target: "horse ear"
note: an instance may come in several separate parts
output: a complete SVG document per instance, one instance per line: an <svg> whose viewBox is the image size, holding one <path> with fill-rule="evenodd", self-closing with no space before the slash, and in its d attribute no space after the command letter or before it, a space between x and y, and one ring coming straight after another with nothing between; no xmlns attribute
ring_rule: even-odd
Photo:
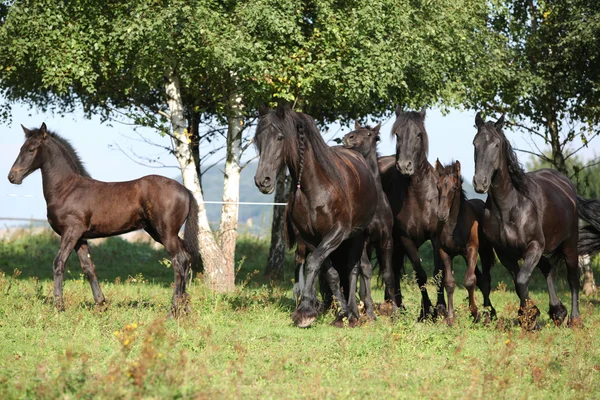
<svg viewBox="0 0 600 400"><path fill-rule="evenodd" d="M380 130L381 126L381 122L377 124L372 130L378 137Z"/></svg>
<svg viewBox="0 0 600 400"><path fill-rule="evenodd" d="M31 130L30 130L21 124L21 126L25 135L26 139L27 138L31 136Z"/></svg>
<svg viewBox="0 0 600 400"><path fill-rule="evenodd" d="M426 114L427 107L425 106L423 106L419 113L423 119L425 118Z"/></svg>
<svg viewBox="0 0 600 400"><path fill-rule="evenodd" d="M46 139L47 135L47 128L45 122L43 122L40 128L40 132L42 135L42 139Z"/></svg>
<svg viewBox="0 0 600 400"><path fill-rule="evenodd" d="M361 127L360 123L357 121L355 121L354 131L355 130L359 130Z"/></svg>
<svg viewBox="0 0 600 400"><path fill-rule="evenodd" d="M286 113L291 110L291 109L288 103L286 102L284 103L282 103L278 104L276 111L276 115L280 118L284 118Z"/></svg>
<svg viewBox="0 0 600 400"><path fill-rule="evenodd" d="M267 115L269 111L269 107L263 103L261 103L258 110L259 112L259 116L261 117Z"/></svg>
<svg viewBox="0 0 600 400"><path fill-rule="evenodd" d="M402 112L402 106L399 104L398 104L395 109L395 113L396 117L399 117Z"/></svg>
<svg viewBox="0 0 600 400"><path fill-rule="evenodd" d="M503 115L497 121L495 124L495 127L498 129L502 129L504 125L505 121L505 114L501 114Z"/></svg>
<svg viewBox="0 0 600 400"><path fill-rule="evenodd" d="M443 167L439 160L439 158L437 158L436 161L435 166L435 170L439 172L441 172L443 169Z"/></svg>
<svg viewBox="0 0 600 400"><path fill-rule="evenodd" d="M476 115L475 120L475 124L477 128L481 127L484 123L484 121L481 116L481 112L478 112Z"/></svg>
<svg viewBox="0 0 600 400"><path fill-rule="evenodd" d="M461 172L461 166L460 161L456 160L455 164L454 165L454 170L456 174L456 175L460 176Z"/></svg>

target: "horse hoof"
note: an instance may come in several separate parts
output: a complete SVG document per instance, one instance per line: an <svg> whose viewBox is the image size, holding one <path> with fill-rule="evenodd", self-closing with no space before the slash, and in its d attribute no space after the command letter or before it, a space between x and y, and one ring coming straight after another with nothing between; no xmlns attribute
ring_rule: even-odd
<svg viewBox="0 0 600 400"><path fill-rule="evenodd" d="M473 323L477 324L477 323L481 322L482 318L485 319L486 315L486 313L480 313L477 311L473 312L472 311L471 315L473 319Z"/></svg>
<svg viewBox="0 0 600 400"><path fill-rule="evenodd" d="M446 305L442 304L437 304L435 309L434 318L442 317L446 318L447 316L447 312Z"/></svg>
<svg viewBox="0 0 600 400"><path fill-rule="evenodd" d="M446 317L443 319L443 323L450 327L452 327L455 321L455 318L453 317Z"/></svg>
<svg viewBox="0 0 600 400"><path fill-rule="evenodd" d="M338 317L332 321L330 325L337 328L344 328L345 326L345 322L344 324L345 318L342 318Z"/></svg>
<svg viewBox="0 0 600 400"><path fill-rule="evenodd" d="M306 328L312 325L316 321L317 313L315 310L309 309L306 310L298 309L291 315L293 321L295 325L301 328Z"/></svg>
<svg viewBox="0 0 600 400"><path fill-rule="evenodd" d="M566 308L563 304L559 304L559 305L554 307L550 307L549 315L550 317L554 322L556 326L566 326L568 319L568 312Z"/></svg>
<svg viewBox="0 0 600 400"><path fill-rule="evenodd" d="M348 327L352 328L357 327L361 325L361 323L360 319L355 317L350 317L348 321Z"/></svg>
<svg viewBox="0 0 600 400"><path fill-rule="evenodd" d="M568 326L572 328L576 328L580 329L584 327L581 317L574 317L576 318L571 318L568 323Z"/></svg>

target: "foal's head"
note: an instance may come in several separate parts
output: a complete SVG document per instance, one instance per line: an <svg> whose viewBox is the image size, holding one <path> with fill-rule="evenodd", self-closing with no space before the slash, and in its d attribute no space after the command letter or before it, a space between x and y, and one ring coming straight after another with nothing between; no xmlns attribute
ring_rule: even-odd
<svg viewBox="0 0 600 400"><path fill-rule="evenodd" d="M377 143L379 142L380 138L379 130L380 132L381 122L373 128L367 126L363 127L357 122L355 124L355 130L346 134L343 138L343 147L355 150L366 158L371 154L376 152Z"/></svg>
<svg viewBox="0 0 600 400"><path fill-rule="evenodd" d="M396 165L399 171L404 175L411 176L422 167L427 158L428 150L428 139L424 124L426 113L426 107L423 107L420 112L403 112L399 105L396 109L396 119L392 128L392 134L396 136Z"/></svg>
<svg viewBox="0 0 600 400"><path fill-rule="evenodd" d="M475 123L478 130L473 142L474 147L475 171L473 179L473 185L476 192L481 193L485 193L488 191L495 173L500 167L502 158L504 157L505 144L506 140L502 132L502 128L504 125L504 114L495 123L491 122L485 122L482 118L480 113L476 114Z"/></svg>
<svg viewBox="0 0 600 400"><path fill-rule="evenodd" d="M45 123L43 123L39 129L28 129L22 126L26 139L20 150L19 154L12 167L7 178L12 184L21 184L24 179L30 174L42 166L44 161L43 152L44 145L49 137Z"/></svg>
<svg viewBox="0 0 600 400"><path fill-rule="evenodd" d="M461 166L459 160L445 167L437 159L436 162L435 168L438 175L437 185L439 194L437 212L438 220L445 223L448 219L452 205L456 195L461 195L462 187L462 182L460 172Z"/></svg>

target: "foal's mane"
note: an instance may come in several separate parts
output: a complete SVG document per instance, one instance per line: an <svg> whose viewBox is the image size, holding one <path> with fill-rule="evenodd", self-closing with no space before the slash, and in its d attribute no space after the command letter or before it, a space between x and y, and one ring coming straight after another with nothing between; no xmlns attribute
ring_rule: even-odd
<svg viewBox="0 0 600 400"><path fill-rule="evenodd" d="M512 183L516 190L527 197L529 197L530 187L530 180L519 161L515 152L510 143L504 134L502 128L497 127L494 122L488 121L484 125L488 131L493 132L501 141L505 149L508 173Z"/></svg>
<svg viewBox="0 0 600 400"><path fill-rule="evenodd" d="M402 112L396 119L392 127L391 133L392 137L399 136L398 130L402 126L406 126L409 121L413 122L417 125L420 130L422 134L422 139L425 151L421 156L420 162L423 162L423 160L427 160L429 148L428 137L427 132L425 128L424 121L424 116L420 112L412 111Z"/></svg>
<svg viewBox="0 0 600 400"><path fill-rule="evenodd" d="M56 133L47 129L46 133L57 146L67 163L68 163L81 175L86 177L90 177L90 175L85 168L77 152L72 145L68 140L60 136ZM39 128L30 130L30 134L28 137L42 134Z"/></svg>

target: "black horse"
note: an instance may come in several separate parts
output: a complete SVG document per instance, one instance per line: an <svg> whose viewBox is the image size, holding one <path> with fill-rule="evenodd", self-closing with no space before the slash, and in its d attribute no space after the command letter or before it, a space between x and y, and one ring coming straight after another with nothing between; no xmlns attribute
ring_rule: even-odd
<svg viewBox="0 0 600 400"><path fill-rule="evenodd" d="M441 266L437 237L438 221L437 213L438 201L437 174L427 159L428 149L428 138L424 123L426 112L425 106L420 112L405 112L398 106L396 110L396 119L392 128L392 133L397 139L396 156L380 158L380 168L384 190L388 195L394 216L394 241L395 245L394 260L394 273L397 287L399 288L400 271L402 266L405 251L416 273L417 282L421 291L422 297L420 321L430 315L432 306L426 288L427 275L421 263L418 250L425 241L430 240L434 250L434 276L440 272ZM438 294L436 315L446 315L446 306L441 279L438 285ZM398 171L404 176L399 176Z"/></svg>
<svg viewBox="0 0 600 400"><path fill-rule="evenodd" d="M374 318L373 304L366 303L371 298L370 291L370 280L372 275L371 254L374 247L381 270L386 292L386 299L391 300L392 313L398 308L394 299L398 299L402 305L402 297L399 288L396 294L394 290L393 253L394 248L393 239L393 214L387 197L383 190L380 177L377 154L377 144L380 139L380 124L372 128L368 126L362 127L356 122L355 130L345 135L343 139L343 146L358 152L365 158L376 185L378 200L375 216L367 228L368 234L368 246L362 257L361 269L364 279L361 285L361 298L366 299L365 304L367 315Z"/></svg>
<svg viewBox="0 0 600 400"><path fill-rule="evenodd" d="M375 212L377 201L377 194L374 181L362 156L355 152L341 147L331 148L324 142L312 118L304 114L293 111L286 104L272 111L262 107L254 141L260 156L259 163L254 182L261 192L270 193L274 190L277 173L287 165L289 169L294 191L289 210L290 219L310 252L306 262L307 276L300 303L292 315L295 325L302 327L310 326L317 317L316 281L317 275L325 260L331 255L333 264L338 255L347 259L347 267L350 272L350 281L347 306L339 287L340 278L335 268L327 267L328 281L341 309L339 317L347 316L352 325L359 317L355 296L357 275L365 239L365 231Z"/></svg>
<svg viewBox="0 0 600 400"><path fill-rule="evenodd" d="M525 173L503 131L504 115L496 122L484 122L479 112L475 119L477 133L473 142L475 149L475 173L472 184L478 193L488 193L483 223L483 232L492 244L502 264L513 274L516 290L520 300L519 321L525 329L539 329L537 321L539 310L530 300L528 287L533 269L538 266L546 278L550 297L550 317L559 325L568 317L567 310L558 297L554 285L552 272L558 262L564 260L567 267L567 277L571 292L571 310L570 325L581 325L578 302L579 291L578 242L578 215L585 218L585 214L600 216L590 208L598 207L598 202L585 202L578 200L574 186L568 178L554 170L546 169ZM519 268L519 259L523 259L523 265ZM591 220L593 224L598 225L598 221Z"/></svg>
<svg viewBox="0 0 600 400"><path fill-rule="evenodd" d="M105 300L98 283L94 265L91 259L87 239L106 237L144 228L156 241L164 245L171 258L175 276L173 306L175 313L182 306L186 307L186 278L193 257L198 257L197 228L198 205L190 192L176 181L160 176L152 175L128 182L103 182L92 179L85 169L70 143L53 132L48 131L43 123L41 128L30 130L23 127L26 139L8 176L10 183L20 184L24 178L36 170L41 169L44 195L47 205L48 222L61 239L60 249L53 263L54 281L54 295L57 308L63 310L63 278L65 265L71 252L76 251L85 274L91 286L96 304L103 304ZM184 241L177 236L186 220Z"/></svg>

